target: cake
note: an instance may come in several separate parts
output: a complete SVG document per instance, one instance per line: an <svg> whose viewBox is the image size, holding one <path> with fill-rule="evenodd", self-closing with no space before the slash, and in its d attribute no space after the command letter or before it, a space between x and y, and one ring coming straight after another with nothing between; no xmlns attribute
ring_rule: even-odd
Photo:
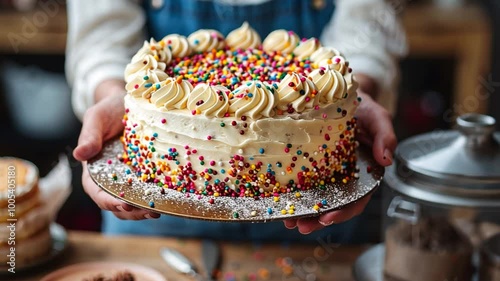
<svg viewBox="0 0 500 281"><path fill-rule="evenodd" d="M331 182L346 182L357 177L355 132L356 124L355 112L360 100L356 94L357 85L347 60L337 49L322 46L317 38L301 38L292 31L275 30L262 41L260 36L246 21L242 26L229 33L226 37L216 30L204 29L195 32L186 37L173 33L158 41L151 39L135 54L125 70L126 91L123 141L124 151L120 159L131 167L126 173L134 174L142 181L182 192L204 195L259 198L278 195L282 193L320 188L325 190Z"/></svg>
<svg viewBox="0 0 500 281"><path fill-rule="evenodd" d="M0 262L4 265L8 264L9 268L16 267L22 267L45 255L50 249L52 242L49 229L49 217L40 199L40 191L38 185L38 170L36 166L30 162L16 158L4 157L0 159Z"/></svg>

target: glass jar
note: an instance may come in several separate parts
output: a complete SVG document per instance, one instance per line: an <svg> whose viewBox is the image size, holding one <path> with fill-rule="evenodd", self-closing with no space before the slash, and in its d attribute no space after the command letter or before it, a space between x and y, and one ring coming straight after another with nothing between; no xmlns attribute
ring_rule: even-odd
<svg viewBox="0 0 500 281"><path fill-rule="evenodd" d="M482 242L500 231L500 133L494 133L495 119L489 116L476 114L467 114L457 118L457 130L439 131L413 137L401 142L395 153L395 163L386 170L383 194L383 202L386 214L383 224L385 242L384 275L401 281L442 280L470 281L479 266L475 254Z"/></svg>

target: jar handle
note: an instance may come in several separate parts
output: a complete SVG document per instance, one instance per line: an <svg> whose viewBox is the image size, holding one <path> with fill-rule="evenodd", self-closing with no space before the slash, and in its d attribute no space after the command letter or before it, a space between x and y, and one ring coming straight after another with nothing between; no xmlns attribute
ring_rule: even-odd
<svg viewBox="0 0 500 281"><path fill-rule="evenodd" d="M387 215L392 218L399 218L407 221L414 225L418 222L420 215L420 205L415 203L404 200L401 196L397 196L392 199L387 211Z"/></svg>

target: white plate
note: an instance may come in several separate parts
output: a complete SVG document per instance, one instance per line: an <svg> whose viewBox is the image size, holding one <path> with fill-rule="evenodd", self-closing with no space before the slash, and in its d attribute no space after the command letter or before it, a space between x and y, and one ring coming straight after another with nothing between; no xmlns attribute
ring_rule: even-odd
<svg viewBox="0 0 500 281"><path fill-rule="evenodd" d="M133 263L121 262L110 262L107 261L103 262L89 262L76 264L65 267L51 273L42 278L41 281L71 281L91 279L94 277L101 275L105 277L111 277L120 272L129 272L134 275L135 280L148 281L166 281L165 277L157 271L149 267Z"/></svg>

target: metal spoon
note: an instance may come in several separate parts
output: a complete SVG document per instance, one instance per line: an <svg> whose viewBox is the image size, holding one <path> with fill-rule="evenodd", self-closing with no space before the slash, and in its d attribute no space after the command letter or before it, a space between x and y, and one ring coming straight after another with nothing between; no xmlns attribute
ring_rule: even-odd
<svg viewBox="0 0 500 281"><path fill-rule="evenodd" d="M193 263L185 256L179 252L170 248L164 247L160 249L160 254L167 264L172 268L178 272L191 276L197 280L202 281L204 280L203 276L199 273Z"/></svg>
<svg viewBox="0 0 500 281"><path fill-rule="evenodd" d="M214 275L213 277L215 271L219 265L220 259L220 251L219 247L214 241L208 240L203 240L202 245L202 257L203 265L204 265L207 277L207 281L213 281L215 280Z"/></svg>

